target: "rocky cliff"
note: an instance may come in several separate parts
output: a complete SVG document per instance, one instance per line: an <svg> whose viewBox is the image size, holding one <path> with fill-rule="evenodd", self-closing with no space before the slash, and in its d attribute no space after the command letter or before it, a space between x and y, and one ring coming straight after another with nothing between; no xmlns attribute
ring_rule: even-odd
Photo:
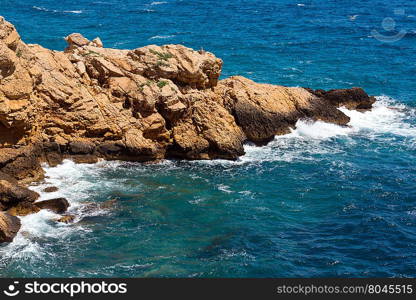
<svg viewBox="0 0 416 300"><path fill-rule="evenodd" d="M12 24L0 17L0 207L5 210L22 203L30 203L36 200L36 196L21 185L28 182L42 179L43 173L41 163L58 164L65 158L70 158L78 162L94 162L101 158L111 160L151 161L166 158L201 159L235 159L244 154L243 142L250 141L262 146L278 134L285 134L295 127L297 120L306 118L346 125L350 119L337 108L343 106L353 109L369 109L375 100L359 88L328 91L256 83L248 79L238 76L219 81L223 61L209 52L193 50L180 45L148 46L131 50L105 49L99 37L91 41L77 33L67 36L68 47L63 52L49 50L35 44L25 44ZM10 220L2 214L0 218Z"/></svg>

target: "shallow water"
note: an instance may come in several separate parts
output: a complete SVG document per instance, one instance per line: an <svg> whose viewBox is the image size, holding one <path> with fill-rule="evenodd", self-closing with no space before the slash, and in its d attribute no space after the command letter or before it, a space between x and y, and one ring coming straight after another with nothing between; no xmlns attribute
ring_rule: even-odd
<svg viewBox="0 0 416 300"><path fill-rule="evenodd" d="M237 161L166 161L153 165L119 162L101 162L94 165L76 165L68 160L56 168L47 168L46 182L31 188L41 192L46 186L58 186L59 192L42 195L42 199L65 196L71 203L70 212L78 216L74 225L58 224L52 220L58 216L46 211L22 218L23 227L13 243L0 247L0 275L6 276L169 277L303 277L345 276L349 277L416 276L416 164L416 115L415 50L416 8L405 1L328 1L305 1L297 3L286 1L166 1L162 2L109 0L95 1L1 1L0 14L14 23L25 40L60 50L66 45L61 38L71 32L80 32L91 38L99 35L107 47L132 48L152 43L181 43L197 49L203 47L225 60L223 76L241 74L257 81L326 89L359 86L380 97L373 110L365 113L341 109L351 117L350 128L342 128L332 124L299 122L291 134L277 137L266 147L245 146L246 154ZM394 17L399 30L404 28L408 35L394 43L383 43L370 36L373 28L382 32L381 23L384 17ZM404 14L395 14L395 9L404 9Z"/></svg>

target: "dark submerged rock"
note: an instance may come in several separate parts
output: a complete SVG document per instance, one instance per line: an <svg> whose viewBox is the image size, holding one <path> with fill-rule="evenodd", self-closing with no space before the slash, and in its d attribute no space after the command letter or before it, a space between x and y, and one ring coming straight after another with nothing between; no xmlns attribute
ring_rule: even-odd
<svg viewBox="0 0 416 300"><path fill-rule="evenodd" d="M69 206L70 206L68 201L64 198L57 198L55 199L45 200L43 201L35 202L34 205L41 209L48 209L55 212L56 213L60 214L66 212Z"/></svg>
<svg viewBox="0 0 416 300"><path fill-rule="evenodd" d="M55 220L58 222L68 224L74 222L75 218L75 216L71 215L65 215Z"/></svg>
<svg viewBox="0 0 416 300"><path fill-rule="evenodd" d="M57 187L53 186L49 187L48 187L44 189L43 188L43 192L50 193L55 192L59 190Z"/></svg>

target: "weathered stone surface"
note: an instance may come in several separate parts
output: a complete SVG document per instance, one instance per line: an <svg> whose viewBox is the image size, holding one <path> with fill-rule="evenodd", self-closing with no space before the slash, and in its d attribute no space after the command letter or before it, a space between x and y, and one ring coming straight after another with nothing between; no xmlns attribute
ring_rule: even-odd
<svg viewBox="0 0 416 300"><path fill-rule="evenodd" d="M4 210L23 202L34 202L39 196L39 194L24 187L11 182L6 180L0 180L0 210Z"/></svg>
<svg viewBox="0 0 416 300"><path fill-rule="evenodd" d="M7 213L13 216L25 216L31 214L36 213L40 211L40 208L33 204L34 203L26 202L21 202L23 203L18 203L17 205L12 207L7 210Z"/></svg>
<svg viewBox="0 0 416 300"><path fill-rule="evenodd" d="M5 173L0 171L0 180L8 181L9 183L14 185L18 185L18 181L13 177Z"/></svg>
<svg viewBox="0 0 416 300"><path fill-rule="evenodd" d="M169 45L161 46L151 45L145 47L136 49L128 53L137 66L137 70L140 74L150 78L162 78L169 79L181 85L187 85L192 88L203 89L214 87L217 83L220 75L223 62L211 53L203 51L198 51L179 45Z"/></svg>
<svg viewBox="0 0 416 300"><path fill-rule="evenodd" d="M375 97L371 97L361 88L356 87L349 89L342 89L326 91L322 90L308 90L317 96L325 99L332 105L337 107L344 106L349 109L366 110L371 109L373 104L376 100Z"/></svg>
<svg viewBox="0 0 416 300"><path fill-rule="evenodd" d="M67 157L78 162L96 162L101 158L140 161L152 161L170 157L177 157L189 159L211 159L216 158L235 159L244 153L243 143L248 140L260 144L267 143L274 135L287 133L299 119L306 118L346 125L350 119L336 108L343 105L349 108L363 109L371 107L374 98L370 97L361 89L318 91L257 83L239 76L219 81L223 61L207 51L196 51L180 45L148 46L132 50L124 50L104 48L99 38L90 41L80 34L72 34L67 37L68 47L64 52L52 51L35 44L28 45L24 43L12 25L1 18L0 23L0 171L21 182L27 182L42 179L43 173L41 163L46 162L55 166Z"/></svg>
<svg viewBox="0 0 416 300"><path fill-rule="evenodd" d="M0 171L16 179L22 183L34 181L42 179L44 174L39 158L40 158L43 152L41 147L37 144L29 144L29 145L16 148L0 148Z"/></svg>
<svg viewBox="0 0 416 300"><path fill-rule="evenodd" d="M35 44L24 44L14 27L0 16L0 210L8 209L11 214L24 215L45 208L63 214L70 204L62 198L32 203L39 195L19 185L43 178L42 162L54 166L69 158L80 163L93 163L100 159L142 161L156 161L170 156L188 159L235 159L244 154L243 143L249 141L264 145L276 135L288 133L298 120L304 118L346 125L350 118L336 108L343 106L352 109L370 109L375 100L359 88L325 91L260 84L238 76L219 81L223 61L211 53L204 51L196 51L180 45L148 46L132 50L105 49L99 37L90 41L77 32L66 37L69 46L62 52L49 50ZM7 214L0 213L0 241L11 241L20 226L19 220ZM63 223L72 219L68 216L62 218Z"/></svg>
<svg viewBox="0 0 416 300"><path fill-rule="evenodd" d="M265 84L259 84L240 76L236 76L221 81L214 91L222 97L221 102L235 118L236 124L241 127L247 137L247 139L258 144L263 144L268 142L276 135L285 134L290 132L289 127L294 128L298 119L307 118L335 123L343 126L349 122L349 118L333 105L328 105L323 99L319 98L302 88L293 87L295 88Z"/></svg>
<svg viewBox="0 0 416 300"><path fill-rule="evenodd" d="M55 192L59 190L57 187L53 186L49 187L48 187L44 189L43 188L43 192L50 193Z"/></svg>
<svg viewBox="0 0 416 300"><path fill-rule="evenodd" d="M99 37L96 37L96 38L92 40L92 45L98 47L103 48L103 43Z"/></svg>
<svg viewBox="0 0 416 300"><path fill-rule="evenodd" d="M12 242L14 238L19 230L21 226L21 222L20 221L17 217L9 215L8 213L0 212L0 243L7 242Z"/></svg>
<svg viewBox="0 0 416 300"><path fill-rule="evenodd" d="M94 151L95 147L95 146L93 143L87 142L73 141L75 142L70 142L68 145L68 149L69 153L74 154L90 154Z"/></svg>
<svg viewBox="0 0 416 300"><path fill-rule="evenodd" d="M73 33L68 36L64 39L68 42L68 47L67 49L68 51L78 47L80 47L88 45L91 42L79 33Z"/></svg>
<svg viewBox="0 0 416 300"><path fill-rule="evenodd" d="M40 209L47 209L55 212L60 214L66 212L69 206L69 205L68 201L64 198L55 198L57 199L53 199L36 202L33 204L36 206Z"/></svg>
<svg viewBox="0 0 416 300"><path fill-rule="evenodd" d="M4 43L5 45L11 49L15 50L20 40L20 37L13 25L8 22L1 16L0 17L0 41Z"/></svg>
<svg viewBox="0 0 416 300"><path fill-rule="evenodd" d="M62 223L68 224L74 222L75 218L75 216L71 215L67 215L63 216L57 219L56 221Z"/></svg>
<svg viewBox="0 0 416 300"><path fill-rule="evenodd" d="M216 94L210 94L211 98L197 93L193 95L194 102L190 106L191 112L182 117L175 125L172 130L173 145L169 153L174 156L190 159L212 159L217 158L234 159L244 154L243 143L246 138L242 130L236 124L233 116L222 106L216 100Z"/></svg>

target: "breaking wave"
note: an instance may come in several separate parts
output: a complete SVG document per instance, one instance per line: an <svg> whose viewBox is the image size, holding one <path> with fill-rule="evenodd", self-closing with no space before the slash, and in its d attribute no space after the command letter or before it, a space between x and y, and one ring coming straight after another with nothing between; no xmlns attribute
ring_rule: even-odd
<svg viewBox="0 0 416 300"><path fill-rule="evenodd" d="M408 139L407 144L411 146L416 144L416 126L410 122L416 117L416 109L408 107L386 96L379 96L373 108L369 111L361 112L344 108L339 109L350 117L350 121L346 127L344 127L320 121L314 122L306 120L299 120L294 128L288 135L276 136L274 140L264 147L258 147L252 144L245 145L246 155L239 159L236 163L244 163L256 161L277 161L312 160L316 158L316 155L336 153L344 150L336 143L328 144L329 140L344 138L351 143L355 142L354 138L381 139L389 139L390 136L396 136Z"/></svg>
<svg viewBox="0 0 416 300"><path fill-rule="evenodd" d="M175 35L157 35L155 36L154 36L150 38L149 39L149 40L160 39L169 39L175 37Z"/></svg>
<svg viewBox="0 0 416 300"><path fill-rule="evenodd" d="M163 1L157 2L159 1L153 1L155 2L151 2L150 5L155 6L153 5L158 5L167 4L167 2Z"/></svg>
<svg viewBox="0 0 416 300"><path fill-rule="evenodd" d="M416 138L416 125L409 123L415 115L415 109L407 107L405 105L397 103L395 100L386 96L378 96L376 102L371 110L363 112L347 109L344 107L340 108L341 111L350 117L349 127L343 127L332 124L325 123L320 121L316 122L298 121L296 128L289 136L307 137L312 138L325 139L330 138L335 136L346 135L353 133L359 133L372 135L372 133L383 134L390 134L407 137Z"/></svg>
<svg viewBox="0 0 416 300"><path fill-rule="evenodd" d="M391 134L404 137L416 138L416 125L411 123L414 119L416 115L416 109L408 107L395 101L395 100L386 96L379 96L372 110L364 112L361 112L344 108L339 109L351 118L349 125L356 130L368 133L371 136L383 134Z"/></svg>
<svg viewBox="0 0 416 300"><path fill-rule="evenodd" d="M77 14L81 14L84 12L81 10L60 10L50 9L42 7L36 6L31 7L36 10L45 12L60 13L68 13Z"/></svg>
<svg viewBox="0 0 416 300"><path fill-rule="evenodd" d="M49 244L59 241L63 243L68 240L88 234L92 230L81 221L87 217L111 214L111 209L106 209L96 206L91 209L92 199L100 198L102 192L115 190L123 185L122 181L118 182L113 175L104 176L120 166L131 166L131 172L148 172L149 170L134 163L116 162L99 162L95 164L77 164L66 159L62 164L56 167L44 167L46 173L44 182L30 187L41 194L40 200L62 197L66 198L71 205L67 213L76 216L75 222L71 224L62 224L55 221L59 216L50 211L44 210L36 214L21 217L22 227L14 241L6 246L0 247L0 267L10 261L26 261L35 264L58 258L57 254L50 251ZM246 154L236 161L226 161L222 160L189 162L188 166L218 165L235 167L239 165L252 166L269 162L277 161L289 163L307 161L318 161L333 154L345 152L344 144L361 144L357 139L383 140L391 136L405 138L407 145L415 144L416 136L416 127L412 121L416 117L415 109L405 106L386 96L380 96L372 110L364 112L355 111L344 108L339 109L351 118L349 125L344 127L322 122L298 121L295 128L289 134L278 136L266 146L260 147L250 144L245 145ZM166 172L186 168L187 164L182 164L171 161L164 161L156 165L164 168ZM221 183L215 187L224 194L233 194L234 190L227 184ZM51 193L42 192L45 188L52 186L57 187L58 191ZM196 198L189 203L193 204L201 202L204 198Z"/></svg>
<svg viewBox="0 0 416 300"><path fill-rule="evenodd" d="M4 247L0 247L0 267L11 259L29 259L34 263L38 263L55 255L52 253L46 253L44 245L52 241L70 239L74 236L81 236L90 230L86 227L82 226L80 221L87 217L97 216L109 213L109 210L101 209L96 205L91 205L90 199L94 194L97 189L93 179L100 175L100 171L111 166L116 166L118 162L101 162L94 164L76 164L70 160L66 160L56 167L52 167L44 166L45 174L45 180L38 184L32 185L30 188L41 195L38 201L62 197L66 198L70 205L67 214L76 216L73 224L68 224L60 223L55 220L62 216L48 210L42 210L38 213L20 217L22 226L13 242ZM50 193L42 192L46 187L57 187L58 191ZM103 182L103 187L113 184L110 182Z"/></svg>

